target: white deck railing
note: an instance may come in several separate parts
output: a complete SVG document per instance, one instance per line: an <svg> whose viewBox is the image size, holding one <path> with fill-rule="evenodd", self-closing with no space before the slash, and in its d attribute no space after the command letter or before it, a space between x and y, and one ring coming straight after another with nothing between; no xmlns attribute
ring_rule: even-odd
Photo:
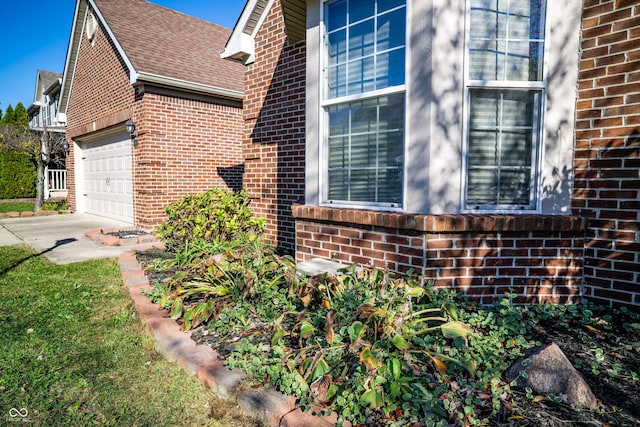
<svg viewBox="0 0 640 427"><path fill-rule="evenodd" d="M66 179L67 175L67 171L63 169L48 169L45 175L45 199L49 198L51 192L56 192L67 191L67 184Z"/></svg>

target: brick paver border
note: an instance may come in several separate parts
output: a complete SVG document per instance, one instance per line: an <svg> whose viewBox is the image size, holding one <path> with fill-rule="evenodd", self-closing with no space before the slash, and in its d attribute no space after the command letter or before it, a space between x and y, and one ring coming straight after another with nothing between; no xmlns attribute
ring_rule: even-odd
<svg viewBox="0 0 640 427"><path fill-rule="evenodd" d="M311 412L306 412L297 407L295 398L281 393L272 388L246 389L240 385L245 375L239 370L230 370L218 356L217 352L208 346L198 345L193 341L188 333L182 331L176 321L170 318L168 311L151 302L143 290L150 290L150 284L132 250L121 254L118 260L123 280L129 290L140 319L146 330L155 339L157 351L162 354L169 360L177 362L186 371L197 376L202 383L222 398L236 401L245 414L258 420L268 426L289 427L328 427L336 425L337 417L335 413L327 417L316 416ZM156 243L148 247L164 248L161 243Z"/></svg>

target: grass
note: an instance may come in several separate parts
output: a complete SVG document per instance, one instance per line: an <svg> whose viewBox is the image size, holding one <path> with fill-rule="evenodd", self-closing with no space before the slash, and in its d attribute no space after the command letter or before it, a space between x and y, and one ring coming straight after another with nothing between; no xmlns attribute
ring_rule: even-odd
<svg viewBox="0 0 640 427"><path fill-rule="evenodd" d="M240 414L235 404L219 400L197 380L155 352L152 339L144 333L114 260L97 260L67 265L53 265L24 246L0 247L0 379L0 425L12 421L26 421L11 408L26 408L31 425L87 426L91 425L164 426L200 425L205 426L246 426L254 424Z"/></svg>
<svg viewBox="0 0 640 427"><path fill-rule="evenodd" d="M34 207L34 202L0 202L0 213L13 212L18 212L33 211Z"/></svg>

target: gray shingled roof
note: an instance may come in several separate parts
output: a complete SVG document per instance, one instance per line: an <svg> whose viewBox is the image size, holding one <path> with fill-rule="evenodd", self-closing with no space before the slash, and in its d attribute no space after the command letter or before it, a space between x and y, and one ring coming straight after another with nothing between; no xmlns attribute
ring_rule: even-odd
<svg viewBox="0 0 640 427"><path fill-rule="evenodd" d="M42 86L42 90L45 90L53 84L58 79L62 78L62 74L54 72L43 70L37 70L40 78L40 82Z"/></svg>
<svg viewBox="0 0 640 427"><path fill-rule="evenodd" d="M141 0L95 0L95 4L111 29L116 39L137 71L235 91L243 91L244 66L221 59L220 54L232 30L179 12Z"/></svg>

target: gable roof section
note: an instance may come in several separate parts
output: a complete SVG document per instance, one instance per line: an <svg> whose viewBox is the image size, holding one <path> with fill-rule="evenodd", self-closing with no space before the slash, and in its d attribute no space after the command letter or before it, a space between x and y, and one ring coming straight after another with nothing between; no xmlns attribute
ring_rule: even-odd
<svg viewBox="0 0 640 427"><path fill-rule="evenodd" d="M60 79L62 78L62 74L50 71L42 70L37 70L36 82L34 94L33 103L26 109L30 115L36 112L41 104L41 98L43 94L48 94L49 90L55 85L59 83Z"/></svg>
<svg viewBox="0 0 640 427"><path fill-rule="evenodd" d="M248 0L221 55L222 58L234 60L247 64L253 62L255 53L254 40L261 26L269 12L275 0ZM306 39L306 0L280 0L286 28L288 42L292 45Z"/></svg>
<svg viewBox="0 0 640 427"><path fill-rule="evenodd" d="M40 97L42 93L46 93L49 88L61 78L63 74L50 71L42 70L38 70L37 75L36 91L34 95L34 101L39 101Z"/></svg>
<svg viewBox="0 0 640 427"><path fill-rule="evenodd" d="M230 33L230 29L142 0L77 0L65 67L61 99L61 112L66 113L79 47L83 39L84 27L90 9L94 11L94 16L105 29L128 68L131 84L149 83L182 90L240 100L242 99L244 69L238 65L222 60L219 56Z"/></svg>

